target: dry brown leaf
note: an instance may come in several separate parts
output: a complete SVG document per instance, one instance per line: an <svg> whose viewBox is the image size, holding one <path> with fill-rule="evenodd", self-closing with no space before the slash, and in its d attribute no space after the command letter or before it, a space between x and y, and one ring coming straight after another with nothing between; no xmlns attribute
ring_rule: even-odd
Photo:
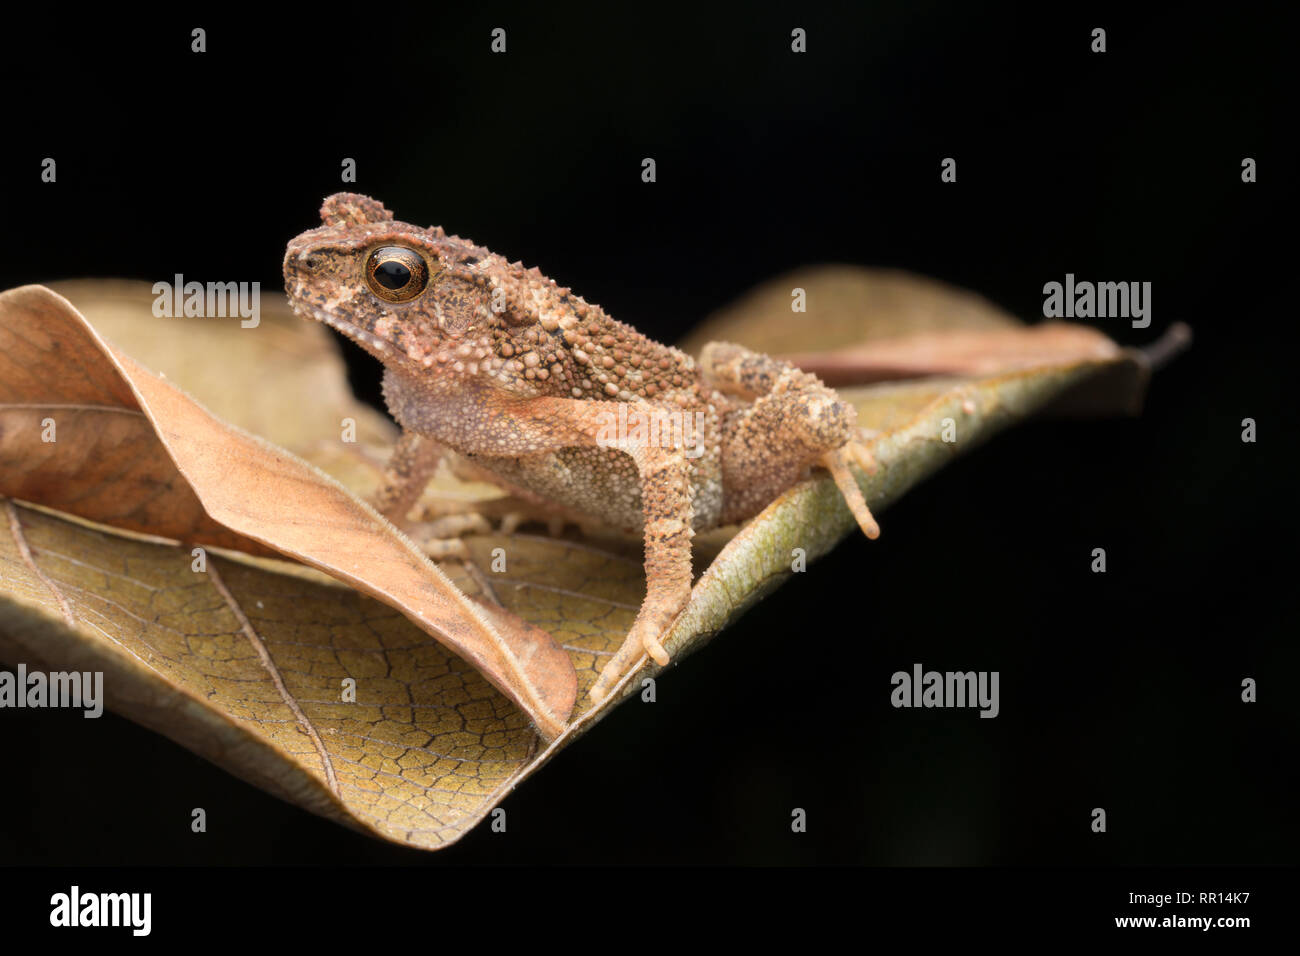
<svg viewBox="0 0 1300 956"><path fill-rule="evenodd" d="M295 456L220 421L179 390L103 342L67 300L40 286L27 286L0 295L0 493L129 530L260 554L279 552L314 567L402 611L473 664L522 707L548 739L560 733L572 708L577 680L566 655L543 632L500 615L491 622L418 548L347 490ZM42 439L46 427L56 427L54 442Z"/></svg>
<svg viewBox="0 0 1300 956"><path fill-rule="evenodd" d="M1049 403L1051 414L1064 415L1136 414L1140 409L1151 369L1187 346L1191 331L1175 324L1148 350L1121 348L1091 327L1055 322L1029 327L980 296L935 280L894 270L835 265L802 269L767 281L693 330L681 346L696 353L707 341L730 341L787 359L845 392L845 386L935 376L987 377L1016 370L1059 367L1081 361L1101 364L1093 373L1065 389ZM880 394L904 399L933 391L929 383ZM806 312L792 312L791 290L804 290Z"/></svg>
<svg viewBox="0 0 1300 956"><path fill-rule="evenodd" d="M69 280L49 286L72 303L102 337L141 364L161 374L223 421L258 435L310 462L365 499L379 487L386 458L400 431L388 416L355 399L348 385L346 369L333 335L323 325L297 317L281 295L263 297L257 329L244 330L236 320L218 321L206 317L174 316L159 320L149 318L154 296L149 283L126 280ZM442 469L430 488L426 503L454 501L477 505L498 501L502 511L509 503L498 487L452 479L449 469ZM355 441L342 441L343 430L355 424Z"/></svg>
<svg viewBox="0 0 1300 956"><path fill-rule="evenodd" d="M559 737L540 749L528 724L497 691L398 614L352 591L263 568L216 560L230 596L219 595L188 571L188 555L162 543L129 540L16 505L17 527L0 546L0 656L46 659L53 668L88 655L120 678L106 680L111 706L167 734L242 776L319 813L409 845L435 849L459 838L520 783L660 669L645 658L604 703L594 706L586 695L604 659L620 645L645 590L640 561L596 543L524 534L475 536L466 540L473 556L485 567L494 548L506 549L509 572L491 579L504 607L549 633L564 647L579 675L577 715ZM1126 351L980 376L897 382L840 390L858 408L860 424L877 431L872 447L879 471L859 481L877 511L953 457L1016 421L1140 361ZM894 337L917 321L930 331L1014 328L1014 322L974 296L910 277L837 267L778 279L705 327L708 335L771 351L799 351ZM697 580L691 601L664 641L677 662L789 575L792 548L817 558L856 526L833 482L823 476L792 488L732 538L714 536L721 553ZM816 316L791 336L790 287L832 290L844 314ZM239 604L302 712L293 715L255 656L231 603ZM338 704L338 684L345 676L358 679L358 703ZM308 724L333 763L338 789L330 790ZM441 491L475 501L482 491L445 479ZM452 580L474 593L475 580L449 565ZM945 418L957 423L956 443L941 440ZM1145 377L1128 376L1123 388L1138 388ZM1115 410L1108 392L1097 409ZM221 669L242 665L237 681Z"/></svg>
<svg viewBox="0 0 1300 956"><path fill-rule="evenodd" d="M263 295L257 328L243 329L239 321L190 316L151 317L154 296L149 283L123 280L74 280L50 284L50 288L70 301L103 339L117 346L139 364L161 374L221 420L247 430L316 464L313 453L323 441L346 449L352 458L380 452L397 440L398 428L386 415L355 399L348 385L345 366L331 333L318 323L304 321L292 313L283 295ZM355 422L356 442L345 443L340 440L345 418Z"/></svg>
<svg viewBox="0 0 1300 956"><path fill-rule="evenodd" d="M1031 327L929 332L878 339L841 349L785 354L780 357L818 376L831 386L861 384L868 381L923 378L930 376L977 376L1084 360L1107 360L1119 358L1122 350L1108 338L1090 327L1054 322Z"/></svg>
<svg viewBox="0 0 1300 956"><path fill-rule="evenodd" d="M1019 321L975 293L906 272L846 265L822 265L799 270L769 279L699 324L679 345L694 355L709 341L732 341L773 355L850 347L867 340L958 329L987 331L1020 326ZM793 289L804 290L806 312L796 313L791 309Z"/></svg>

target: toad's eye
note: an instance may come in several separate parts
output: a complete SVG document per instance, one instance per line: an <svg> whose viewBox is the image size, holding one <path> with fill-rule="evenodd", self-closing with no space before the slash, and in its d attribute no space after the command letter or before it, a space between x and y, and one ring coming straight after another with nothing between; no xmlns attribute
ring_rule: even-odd
<svg viewBox="0 0 1300 956"><path fill-rule="evenodd" d="M426 288L429 276L425 260L413 250L398 246L387 246L373 250L366 263L366 281L371 291L383 300L391 302L405 302L415 298Z"/></svg>

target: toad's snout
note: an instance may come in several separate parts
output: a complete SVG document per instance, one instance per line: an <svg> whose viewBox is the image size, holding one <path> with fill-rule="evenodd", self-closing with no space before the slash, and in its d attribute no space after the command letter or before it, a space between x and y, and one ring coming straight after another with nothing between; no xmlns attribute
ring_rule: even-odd
<svg viewBox="0 0 1300 956"><path fill-rule="evenodd" d="M297 246L291 243L287 249L283 264L283 273L287 283L296 277L302 277L318 275L323 271L325 264L325 257L317 250L309 246Z"/></svg>

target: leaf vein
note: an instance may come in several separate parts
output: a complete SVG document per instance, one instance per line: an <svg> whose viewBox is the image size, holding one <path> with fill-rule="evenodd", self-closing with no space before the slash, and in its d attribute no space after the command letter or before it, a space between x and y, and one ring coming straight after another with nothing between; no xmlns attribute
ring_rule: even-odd
<svg viewBox="0 0 1300 956"><path fill-rule="evenodd" d="M217 571L213 561L208 561L207 572L209 578L236 617L244 634L254 648L285 703L298 719L299 724L310 738L320 757L328 785L332 793L341 799L338 781L331 758L319 734L285 684L265 644Z"/></svg>
<svg viewBox="0 0 1300 956"><path fill-rule="evenodd" d="M5 500L11 532L17 548L24 562L32 573L46 586L57 602L69 627L76 630L77 620L68 601L52 579L46 575L36 563L31 549L26 539L16 507L11 499Z"/></svg>

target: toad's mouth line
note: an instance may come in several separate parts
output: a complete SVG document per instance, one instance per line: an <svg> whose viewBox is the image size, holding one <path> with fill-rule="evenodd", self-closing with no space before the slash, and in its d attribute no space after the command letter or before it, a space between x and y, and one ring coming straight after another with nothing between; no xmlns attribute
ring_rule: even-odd
<svg viewBox="0 0 1300 956"><path fill-rule="evenodd" d="M304 319L318 321L338 331L347 337L378 352L387 351L388 343L368 330L359 327L319 307L291 300L291 306L294 312Z"/></svg>

